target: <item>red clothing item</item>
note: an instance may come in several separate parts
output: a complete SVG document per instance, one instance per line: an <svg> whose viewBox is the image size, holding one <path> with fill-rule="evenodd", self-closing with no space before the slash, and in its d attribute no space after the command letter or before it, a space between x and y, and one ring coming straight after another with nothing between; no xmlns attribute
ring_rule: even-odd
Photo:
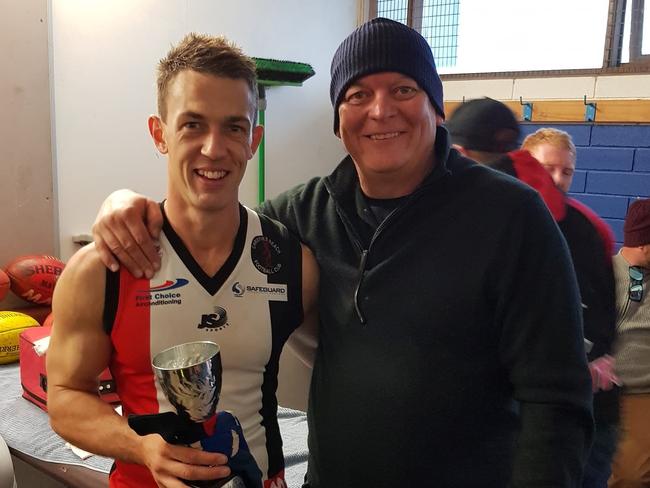
<svg viewBox="0 0 650 488"><path fill-rule="evenodd" d="M565 196L562 191L556 187L551 177L536 159L526 150L517 150L508 153L508 157L512 160L514 170L518 179L538 191L544 201L549 209L556 222L564 219L566 215L566 209Z"/></svg>

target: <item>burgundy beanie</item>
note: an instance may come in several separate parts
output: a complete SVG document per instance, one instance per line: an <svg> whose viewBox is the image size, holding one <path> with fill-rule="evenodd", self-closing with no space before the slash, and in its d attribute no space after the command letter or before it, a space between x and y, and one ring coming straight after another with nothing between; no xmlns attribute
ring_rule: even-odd
<svg viewBox="0 0 650 488"><path fill-rule="evenodd" d="M635 247L650 244L650 199L640 199L633 202L630 206L628 210L624 225L624 247Z"/></svg>
<svg viewBox="0 0 650 488"><path fill-rule="evenodd" d="M431 48L422 35L413 29L399 22L380 17L372 19L359 27L342 42L333 57L331 68L330 98L334 109L334 133L338 131L339 122L338 109L346 91L355 80L370 74L382 72L397 72L414 79L427 94L437 113L444 118L443 89L441 80L437 72Z"/></svg>

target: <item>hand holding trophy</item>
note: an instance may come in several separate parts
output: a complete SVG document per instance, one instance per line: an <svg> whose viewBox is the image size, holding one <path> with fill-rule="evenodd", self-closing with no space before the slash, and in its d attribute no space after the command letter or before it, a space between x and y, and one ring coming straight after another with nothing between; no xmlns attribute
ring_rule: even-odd
<svg viewBox="0 0 650 488"><path fill-rule="evenodd" d="M140 435L158 433L168 442L174 444L182 444L224 454L229 458L229 465L233 474L229 478L211 481L182 480L191 487L204 488L262 488L261 473L248 448L240 424L232 414L225 411L217 412L222 382L222 366L219 346L215 342L200 341L181 344L161 351L154 356L152 364L157 379L165 395L177 411L157 414L130 416L128 420L131 427Z"/></svg>

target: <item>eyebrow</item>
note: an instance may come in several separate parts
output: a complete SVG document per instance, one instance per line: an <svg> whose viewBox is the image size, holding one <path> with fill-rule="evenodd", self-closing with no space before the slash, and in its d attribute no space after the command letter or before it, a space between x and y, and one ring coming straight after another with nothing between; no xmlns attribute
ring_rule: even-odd
<svg viewBox="0 0 650 488"><path fill-rule="evenodd" d="M248 117L240 116L230 116L226 117L225 122L230 123L244 123L248 125L251 125L251 121Z"/></svg>
<svg viewBox="0 0 650 488"><path fill-rule="evenodd" d="M412 82L416 84L419 88L419 85L416 80L413 79L405 75L400 75L393 82L393 84L397 84L407 82ZM348 89L355 87L361 88L367 86L363 83L361 79L357 79L352 83L348 86Z"/></svg>
<svg viewBox="0 0 650 488"><path fill-rule="evenodd" d="M225 117L225 123L244 123L251 126L251 120L247 117L235 115ZM197 120L205 120L205 118L202 114L191 111L187 111L180 114L178 118L187 118Z"/></svg>
<svg viewBox="0 0 650 488"><path fill-rule="evenodd" d="M188 118L202 120L206 117L198 113L190 111L188 111L181 113L178 118L184 118L182 117Z"/></svg>

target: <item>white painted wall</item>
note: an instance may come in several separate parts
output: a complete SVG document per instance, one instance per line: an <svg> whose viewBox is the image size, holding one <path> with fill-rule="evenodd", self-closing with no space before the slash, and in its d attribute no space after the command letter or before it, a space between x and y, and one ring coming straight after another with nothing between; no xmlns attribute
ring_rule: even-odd
<svg viewBox="0 0 650 488"><path fill-rule="evenodd" d="M155 65L168 49L190 31L226 35L241 46L249 55L306 62L314 67L317 74L301 87L280 87L267 90L267 196L272 196L312 176L328 174L344 153L342 147L332 132L332 111L329 100L329 63L338 44L357 25L358 5L356 0L307 1L303 0L239 0L235 2L220 0L110 0L51 0L54 112L56 135L54 144L57 172L60 254L67 259L75 250L70 236L88 232L100 203L109 192L126 186L161 200L165 192L166 162L154 149L146 129L146 119L155 109ZM246 204L255 205L257 193L257 159L250 162L239 198Z"/></svg>
<svg viewBox="0 0 650 488"><path fill-rule="evenodd" d="M650 99L650 75L623 75L608 75L546 78L517 78L450 80L443 81L444 97L446 101L456 101L467 100L486 96L501 100L518 100L520 96L524 99L553 99L582 100L585 95L590 99Z"/></svg>
<svg viewBox="0 0 650 488"><path fill-rule="evenodd" d="M0 112L0 269L18 256L28 254L52 254L56 252L54 240L55 228L52 183L52 169L50 127L50 95L48 83L48 23L47 0L26 0L19 2L8 0L0 0ZM28 304L9 292L0 305L0 310L12 310L23 307Z"/></svg>

